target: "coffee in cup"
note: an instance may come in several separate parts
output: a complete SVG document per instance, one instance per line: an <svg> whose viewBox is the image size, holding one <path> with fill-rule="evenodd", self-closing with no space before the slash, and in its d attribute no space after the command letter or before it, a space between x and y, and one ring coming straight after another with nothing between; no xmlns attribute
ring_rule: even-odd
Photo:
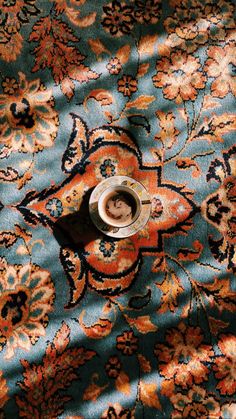
<svg viewBox="0 0 236 419"><path fill-rule="evenodd" d="M131 224L137 219L140 214L141 208L141 204L140 199L138 195L134 190L127 186L120 185L120 186L116 185L108 188L102 193L98 201L98 211L101 218L105 223L111 226L118 227L126 227Z"/></svg>

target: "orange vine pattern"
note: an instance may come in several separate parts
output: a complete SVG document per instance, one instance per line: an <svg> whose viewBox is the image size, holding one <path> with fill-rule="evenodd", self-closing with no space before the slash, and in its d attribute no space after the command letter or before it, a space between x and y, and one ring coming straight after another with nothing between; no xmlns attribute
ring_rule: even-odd
<svg viewBox="0 0 236 419"><path fill-rule="evenodd" d="M0 0L0 317L0 418L75 419L137 419L169 418L234 419L236 414L236 339L234 318L236 310L236 148L235 143L236 49L235 2L231 0L99 0ZM87 204L92 190L101 181L115 175L131 176L144 184L151 196L151 216L145 227L130 238L114 239L99 232L90 221Z"/></svg>

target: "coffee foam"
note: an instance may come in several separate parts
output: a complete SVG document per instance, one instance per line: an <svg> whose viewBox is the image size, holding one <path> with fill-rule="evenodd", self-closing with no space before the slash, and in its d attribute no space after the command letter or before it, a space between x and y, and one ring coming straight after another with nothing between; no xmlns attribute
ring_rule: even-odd
<svg viewBox="0 0 236 419"><path fill-rule="evenodd" d="M99 206L100 210L99 211L100 215L104 222L111 225L119 227L123 227L133 223L137 218L140 212L139 198L135 192L129 188L125 186L112 187L110 191L104 191L101 197Z"/></svg>
<svg viewBox="0 0 236 419"><path fill-rule="evenodd" d="M104 205L107 216L113 220L116 220L122 222L131 222L136 212L137 206L136 202L132 195L126 192L122 191L115 191L108 195L105 201Z"/></svg>

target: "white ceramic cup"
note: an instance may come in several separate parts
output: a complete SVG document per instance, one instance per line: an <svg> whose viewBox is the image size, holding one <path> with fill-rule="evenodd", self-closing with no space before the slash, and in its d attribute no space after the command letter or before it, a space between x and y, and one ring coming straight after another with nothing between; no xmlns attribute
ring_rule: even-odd
<svg viewBox="0 0 236 419"><path fill-rule="evenodd" d="M136 221L140 214L141 210L141 200L136 191L128 186L120 185L113 185L104 190L98 200L98 212L100 217L107 225L119 228L127 227ZM123 215L120 214L123 212Z"/></svg>

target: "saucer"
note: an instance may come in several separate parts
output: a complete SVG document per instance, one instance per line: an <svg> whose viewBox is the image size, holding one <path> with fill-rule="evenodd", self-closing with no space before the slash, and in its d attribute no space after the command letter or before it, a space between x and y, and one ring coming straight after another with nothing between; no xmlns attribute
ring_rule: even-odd
<svg viewBox="0 0 236 419"><path fill-rule="evenodd" d="M145 226L149 219L151 211L151 202L150 197L147 191L143 185L139 182L127 176L114 176L106 179L99 183L95 188L92 193L90 197L89 204L89 210L90 216L93 222L98 229L103 233L111 237L118 238L123 238L131 236L135 234ZM105 223L100 217L98 211L98 201L100 196L108 187L113 186L123 186L127 186L135 191L139 196L141 200L141 209L139 217L131 224L126 227L113 227Z"/></svg>

